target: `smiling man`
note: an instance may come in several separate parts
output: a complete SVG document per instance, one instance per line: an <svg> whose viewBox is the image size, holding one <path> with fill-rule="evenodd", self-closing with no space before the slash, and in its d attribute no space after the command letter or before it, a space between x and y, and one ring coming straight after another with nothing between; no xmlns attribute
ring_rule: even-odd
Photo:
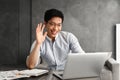
<svg viewBox="0 0 120 80"><path fill-rule="evenodd" d="M47 64L48 65L48 69L57 70L63 70L64 68L67 57L67 54L69 54L71 50L72 53L84 53L84 52L79 43L77 39L72 33L64 31L61 31L62 27L62 24L64 20L64 16L62 12L56 9L50 9L46 11L44 17L44 23L41 23L37 25L36 32L36 39L33 43L31 48L30 55L27 57L26 64L28 68L34 68L38 65L44 60ZM47 32L44 32L44 28L45 30Z"/></svg>

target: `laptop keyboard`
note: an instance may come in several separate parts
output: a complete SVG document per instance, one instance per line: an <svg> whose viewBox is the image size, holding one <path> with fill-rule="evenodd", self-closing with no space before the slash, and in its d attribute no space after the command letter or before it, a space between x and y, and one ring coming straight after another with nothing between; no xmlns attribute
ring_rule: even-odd
<svg viewBox="0 0 120 80"><path fill-rule="evenodd" d="M63 76L63 74L58 74L61 76Z"/></svg>
<svg viewBox="0 0 120 80"><path fill-rule="evenodd" d="M63 75L63 71L55 71L54 73L62 77Z"/></svg>

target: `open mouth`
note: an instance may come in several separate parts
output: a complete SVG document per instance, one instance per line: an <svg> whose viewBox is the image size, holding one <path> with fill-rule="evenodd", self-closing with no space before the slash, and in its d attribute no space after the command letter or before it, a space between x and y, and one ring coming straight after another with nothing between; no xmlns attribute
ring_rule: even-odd
<svg viewBox="0 0 120 80"><path fill-rule="evenodd" d="M52 36L53 35L56 35L57 33L57 31L51 31Z"/></svg>

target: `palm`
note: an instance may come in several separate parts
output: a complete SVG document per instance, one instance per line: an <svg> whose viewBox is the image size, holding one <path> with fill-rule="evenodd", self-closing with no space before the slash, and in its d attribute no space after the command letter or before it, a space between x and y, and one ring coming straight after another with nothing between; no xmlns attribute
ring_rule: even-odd
<svg viewBox="0 0 120 80"><path fill-rule="evenodd" d="M42 26L42 23L41 23L37 25L36 32L36 40L38 44L42 44L43 40L44 41L47 34L47 33L46 31L43 35L43 32L45 25Z"/></svg>

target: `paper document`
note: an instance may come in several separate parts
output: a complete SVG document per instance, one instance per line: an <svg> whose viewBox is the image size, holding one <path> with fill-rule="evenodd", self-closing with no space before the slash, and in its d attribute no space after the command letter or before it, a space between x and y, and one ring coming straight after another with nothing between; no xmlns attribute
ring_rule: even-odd
<svg viewBox="0 0 120 80"><path fill-rule="evenodd" d="M32 70L26 69L28 70L20 70L22 71L14 70L4 71L0 71L0 80L5 80L3 79L8 80L14 79L27 77L34 76L38 76L44 74L48 72L48 70L38 69L30 69Z"/></svg>
<svg viewBox="0 0 120 80"><path fill-rule="evenodd" d="M22 75L33 76L37 76L48 72L48 70L36 69L33 69L29 70L25 70L19 71L19 74Z"/></svg>
<svg viewBox="0 0 120 80"><path fill-rule="evenodd" d="M18 72L18 70L12 70L10 71L0 71L0 80L7 79L7 80L12 78L13 79L18 76L16 75Z"/></svg>

